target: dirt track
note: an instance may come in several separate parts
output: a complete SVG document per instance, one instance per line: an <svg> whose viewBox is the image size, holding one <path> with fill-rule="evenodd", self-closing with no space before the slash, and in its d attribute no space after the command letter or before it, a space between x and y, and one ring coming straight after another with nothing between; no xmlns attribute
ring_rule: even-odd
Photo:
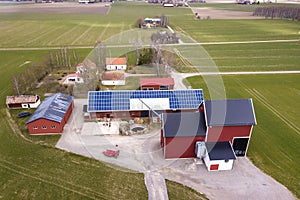
<svg viewBox="0 0 300 200"><path fill-rule="evenodd" d="M62 2L64 3L47 3L33 4L11 5L6 5L0 6L0 13L4 13L11 14L9 13L34 14L108 14L110 7L106 7L104 3L84 4Z"/></svg>

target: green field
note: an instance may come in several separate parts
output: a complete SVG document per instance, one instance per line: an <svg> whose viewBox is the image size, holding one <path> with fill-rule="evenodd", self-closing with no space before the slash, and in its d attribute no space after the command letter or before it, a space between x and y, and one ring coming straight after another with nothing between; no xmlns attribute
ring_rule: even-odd
<svg viewBox="0 0 300 200"><path fill-rule="evenodd" d="M300 88L299 81L300 75L227 75L222 77L226 91L227 98L252 98L254 103L256 117L258 125L254 127L248 152L248 156L252 160L254 164L286 186L298 196L300 196L299 189L300 171L297 166L300 166L300 153L299 149L300 139L299 133L300 131L300 103ZM187 79L193 88L203 88L205 99L211 98L206 85L202 77L191 77Z"/></svg>
<svg viewBox="0 0 300 200"><path fill-rule="evenodd" d="M194 3L190 4L191 7L206 7L215 9L220 10L237 11L252 12L258 7L277 6L297 6L293 4L287 4L279 3L273 4L261 3L264 1L260 1L260 4L247 5L243 5L232 3L209 3L205 4L201 3L202 4Z"/></svg>
<svg viewBox="0 0 300 200"><path fill-rule="evenodd" d="M300 43L294 42L288 43L267 43L245 44L237 44L215 45L203 45L203 46L213 60L220 71L269 71L292 70L300 70L299 59L300 61Z"/></svg>
<svg viewBox="0 0 300 200"><path fill-rule="evenodd" d="M5 109L5 96L12 94L11 84L11 77L15 74L23 71L31 64L22 65L27 61L35 62L43 60L50 50L36 50L8 51L0 50L0 73L2 77L0 81L0 142L0 198L9 199L146 199L147 193L142 174L124 173L97 161L26 141L13 131L9 125ZM164 14L170 17L170 25L176 30L191 36L199 42L219 42L246 41L282 39L299 39L300 22L280 20L194 20L194 16L189 9L183 8L165 9L158 5L133 4L119 3L114 5L108 15L76 15L0 14L0 48L29 47L94 46L95 42L106 39L117 33L134 27L136 19L140 16L147 17ZM223 76L228 98L253 98L255 106L258 125L254 129L248 154L254 164L281 182L300 198L299 189L299 159L299 135L296 130L299 126L299 103L300 98L299 75L257 75L245 76ZM300 51L299 42L284 43L202 45L221 71L250 71L273 70L299 70L299 56ZM189 189L177 184L167 182L168 188L174 195L169 199L183 199L187 196L196 198L198 194ZM190 82L195 87L204 89L205 97L209 98L204 82L198 78L190 78ZM82 60L87 56L91 49L78 49L78 55Z"/></svg>

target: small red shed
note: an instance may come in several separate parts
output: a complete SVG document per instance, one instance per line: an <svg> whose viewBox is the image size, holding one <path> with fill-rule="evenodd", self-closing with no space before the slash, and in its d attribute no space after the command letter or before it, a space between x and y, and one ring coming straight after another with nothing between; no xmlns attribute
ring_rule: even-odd
<svg viewBox="0 0 300 200"><path fill-rule="evenodd" d="M163 113L162 117L161 140L161 145L164 154L164 158L168 159L175 158L192 158L196 157L195 151L196 141L205 141L206 132L206 128L204 116L204 112L181 112L177 113Z"/></svg>
<svg viewBox="0 0 300 200"><path fill-rule="evenodd" d="M42 102L38 108L26 123L30 134L57 134L62 133L63 129L69 118L72 112L74 104L72 96L60 93L57 93L47 98Z"/></svg>
<svg viewBox="0 0 300 200"><path fill-rule="evenodd" d="M174 88L174 79L172 78L140 78L140 89L143 90L173 90Z"/></svg>
<svg viewBox="0 0 300 200"><path fill-rule="evenodd" d="M236 156L245 156L247 152L248 146L252 131L254 125L256 125L256 120L253 106L252 99L232 99L228 100L206 100L204 105L205 109L207 126L207 133L206 142L220 142L229 141L234 149Z"/></svg>

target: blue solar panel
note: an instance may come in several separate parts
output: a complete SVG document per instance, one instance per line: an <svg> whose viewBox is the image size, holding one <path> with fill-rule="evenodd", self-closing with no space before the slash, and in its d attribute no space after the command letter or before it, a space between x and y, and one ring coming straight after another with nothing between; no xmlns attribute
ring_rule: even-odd
<svg viewBox="0 0 300 200"><path fill-rule="evenodd" d="M57 93L47 98L40 104L38 108L27 122L27 124L36 120L42 118L58 122L61 122L73 101L73 97L72 96L60 93Z"/></svg>
<svg viewBox="0 0 300 200"><path fill-rule="evenodd" d="M122 91L90 91L88 95L88 112L107 111L126 111L130 110L130 99L152 99L154 100L160 98L169 99L169 109L197 109L203 101L203 96L202 89L198 89L196 90L158 90L146 91L142 90Z"/></svg>

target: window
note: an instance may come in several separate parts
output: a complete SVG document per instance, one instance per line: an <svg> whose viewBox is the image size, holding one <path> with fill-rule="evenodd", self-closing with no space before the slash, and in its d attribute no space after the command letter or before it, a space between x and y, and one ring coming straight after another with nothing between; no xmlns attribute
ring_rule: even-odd
<svg viewBox="0 0 300 200"><path fill-rule="evenodd" d="M39 128L36 126L34 126L33 129L36 130Z"/></svg>
<svg viewBox="0 0 300 200"><path fill-rule="evenodd" d="M47 127L46 126L42 126L42 129L47 129Z"/></svg>
<svg viewBox="0 0 300 200"><path fill-rule="evenodd" d="M161 85L160 88L160 90L168 90L169 88L169 86L167 85Z"/></svg>
<svg viewBox="0 0 300 200"><path fill-rule="evenodd" d="M51 129L55 129L56 127L57 126L53 125L52 124Z"/></svg>

